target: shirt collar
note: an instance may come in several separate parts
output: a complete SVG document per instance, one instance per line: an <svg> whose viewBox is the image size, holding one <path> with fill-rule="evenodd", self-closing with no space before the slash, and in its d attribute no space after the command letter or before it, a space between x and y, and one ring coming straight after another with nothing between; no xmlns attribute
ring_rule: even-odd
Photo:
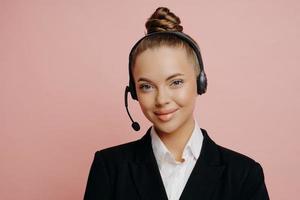
<svg viewBox="0 0 300 200"><path fill-rule="evenodd" d="M189 151L191 153L193 157L197 160L200 154L201 149L202 145L203 137L201 130L197 121L195 119L195 125L192 133L184 149L183 153L183 157L186 157L186 155ZM152 126L150 131L152 146L153 151L156 158L156 159L159 163L167 157L172 157L174 158L170 152L164 144L158 135L153 126Z"/></svg>

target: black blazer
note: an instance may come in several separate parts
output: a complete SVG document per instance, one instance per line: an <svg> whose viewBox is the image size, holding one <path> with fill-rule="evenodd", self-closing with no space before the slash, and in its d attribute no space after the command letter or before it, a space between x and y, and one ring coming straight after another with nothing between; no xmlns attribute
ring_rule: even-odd
<svg viewBox="0 0 300 200"><path fill-rule="evenodd" d="M134 200L138 199L143 200L168 200L167 196L154 154L152 149L150 131L150 127L146 134L140 139L135 141L104 149L95 153L95 157L91 166L84 196L84 200L106 200L111 199ZM180 200L253 200L268 200L269 198L264 179L263 169L259 163L244 155L228 149L216 144L208 135L206 130L201 128L203 135L203 143L200 155L181 195Z"/></svg>

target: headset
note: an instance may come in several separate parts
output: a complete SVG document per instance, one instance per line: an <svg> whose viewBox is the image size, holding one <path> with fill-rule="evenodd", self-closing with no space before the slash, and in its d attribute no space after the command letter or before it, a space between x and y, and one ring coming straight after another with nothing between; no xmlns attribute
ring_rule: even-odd
<svg viewBox="0 0 300 200"><path fill-rule="evenodd" d="M197 92L200 96L201 95L206 92L207 86L207 78L204 69L204 67L199 47L190 36L182 32L176 31L164 31L160 32L154 32L146 34L146 35L136 42L134 46L132 48L129 55L129 63L128 67L129 71L129 84L125 89L125 98L124 96L126 110L128 115L130 118L132 122L132 127L135 131L139 131L140 129L140 125L132 119L132 118L128 110L128 93L130 93L132 98L133 99L138 101L135 85L132 72L131 70L132 60L132 56L133 52L137 46L143 39L157 35L171 35L175 36L189 44L189 45L194 51L196 55L199 65L200 69L200 73L197 77Z"/></svg>

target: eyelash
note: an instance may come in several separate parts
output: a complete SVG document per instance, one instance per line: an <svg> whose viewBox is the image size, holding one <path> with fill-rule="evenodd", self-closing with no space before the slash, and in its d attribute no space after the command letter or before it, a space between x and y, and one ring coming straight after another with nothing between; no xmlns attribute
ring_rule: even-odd
<svg viewBox="0 0 300 200"><path fill-rule="evenodd" d="M139 88L142 90L144 90L144 88L150 86L149 84L141 84Z"/></svg>
<svg viewBox="0 0 300 200"><path fill-rule="evenodd" d="M184 80L180 79L176 80L175 80L170 84L173 85L174 83L174 87L176 87L181 86L184 82ZM139 88L142 90L146 91L144 90L145 88L146 87L153 87L149 84L141 84ZM150 88L146 89L147 90ZM178 84L175 84L176 83Z"/></svg>
<svg viewBox="0 0 300 200"><path fill-rule="evenodd" d="M178 82L181 84L175 84L176 86L179 85L183 84L184 81L181 79L177 79L179 80L175 80L171 83L174 84L175 82L179 83Z"/></svg>

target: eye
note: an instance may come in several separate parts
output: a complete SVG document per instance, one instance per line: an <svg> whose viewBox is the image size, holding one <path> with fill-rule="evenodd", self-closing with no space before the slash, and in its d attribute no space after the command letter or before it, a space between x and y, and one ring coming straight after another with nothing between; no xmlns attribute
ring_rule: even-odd
<svg viewBox="0 0 300 200"><path fill-rule="evenodd" d="M181 79L177 79L179 80L175 80L170 84L176 87L182 86L181 85L185 82Z"/></svg>
<svg viewBox="0 0 300 200"><path fill-rule="evenodd" d="M141 84L139 87L139 89L145 92L150 91L152 87L150 84Z"/></svg>

